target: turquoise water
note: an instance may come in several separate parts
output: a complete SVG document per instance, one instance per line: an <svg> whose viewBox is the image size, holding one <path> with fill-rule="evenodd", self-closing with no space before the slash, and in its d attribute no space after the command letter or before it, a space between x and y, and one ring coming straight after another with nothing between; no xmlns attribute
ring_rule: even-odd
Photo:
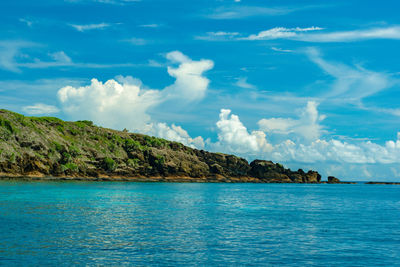
<svg viewBox="0 0 400 267"><path fill-rule="evenodd" d="M400 186L390 185L318 185L296 184L199 184L91 182L0 182L0 265L58 265L62 266L79 265L158 265L167 266L188 265L214 265L225 266L230 265L345 266L387 266L400 265Z"/></svg>

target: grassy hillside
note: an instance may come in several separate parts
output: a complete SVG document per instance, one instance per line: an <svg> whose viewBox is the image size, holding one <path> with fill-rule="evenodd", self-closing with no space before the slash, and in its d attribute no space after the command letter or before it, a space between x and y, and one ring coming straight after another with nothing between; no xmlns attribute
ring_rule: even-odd
<svg viewBox="0 0 400 267"><path fill-rule="evenodd" d="M122 131L117 131L96 126L90 121L67 122L53 117L29 117L5 110L0 110L0 176L5 177L23 176L36 177L63 177L89 179L109 179L163 181L211 181L234 182L320 182L320 175L316 172L310 171L306 174L301 170L295 172L285 169L282 165L273 163L269 161L253 161L250 165L245 159L234 156L218 153L212 153L187 147L181 144L154 137Z"/></svg>

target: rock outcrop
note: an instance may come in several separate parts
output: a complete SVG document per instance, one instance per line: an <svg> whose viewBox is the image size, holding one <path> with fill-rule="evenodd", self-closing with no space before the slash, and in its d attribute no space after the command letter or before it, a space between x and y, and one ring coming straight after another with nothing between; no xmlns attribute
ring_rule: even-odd
<svg viewBox="0 0 400 267"><path fill-rule="evenodd" d="M179 143L144 135L98 127L89 121L66 122L52 117L28 117L5 110L0 110L0 177L28 177L48 179L84 179L107 180L162 181L221 182L292 183L318 183L322 180L318 172L312 171L305 172L301 169L294 171L284 168L281 164L263 160L255 160L249 164L245 159L231 155L209 152L191 148Z"/></svg>

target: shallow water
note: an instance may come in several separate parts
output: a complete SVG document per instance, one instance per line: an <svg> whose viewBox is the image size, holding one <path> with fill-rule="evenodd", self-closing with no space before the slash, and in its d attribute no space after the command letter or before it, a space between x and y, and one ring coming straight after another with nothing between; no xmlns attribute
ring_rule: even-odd
<svg viewBox="0 0 400 267"><path fill-rule="evenodd" d="M373 185L241 184L139 183L101 182L31 182L1 181L0 186L0 264L5 265L170 265L250 265L383 266L400 265L400 185Z"/></svg>

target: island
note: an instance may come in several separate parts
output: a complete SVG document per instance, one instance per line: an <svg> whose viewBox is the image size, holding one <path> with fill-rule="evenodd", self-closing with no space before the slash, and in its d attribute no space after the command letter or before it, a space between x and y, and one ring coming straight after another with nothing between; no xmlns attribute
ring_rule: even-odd
<svg viewBox="0 0 400 267"><path fill-rule="evenodd" d="M180 143L141 134L119 131L96 126L90 121L84 121L69 122L53 117L30 117L2 109L0 113L0 178L6 179L83 180L177 182L240 182L263 183L321 183L321 176L318 172L311 170L306 172L301 169L293 171L278 163L264 160L254 160L249 164L245 159L232 155L220 153L214 153L189 147ZM341 183L339 179L330 178L327 183Z"/></svg>

